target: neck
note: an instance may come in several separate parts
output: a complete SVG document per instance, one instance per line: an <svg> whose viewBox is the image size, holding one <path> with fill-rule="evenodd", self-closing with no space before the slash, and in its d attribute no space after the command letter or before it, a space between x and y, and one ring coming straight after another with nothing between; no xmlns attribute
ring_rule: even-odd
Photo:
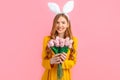
<svg viewBox="0 0 120 80"><path fill-rule="evenodd" d="M64 33L60 33L62 34L58 34L59 37L64 38Z"/></svg>

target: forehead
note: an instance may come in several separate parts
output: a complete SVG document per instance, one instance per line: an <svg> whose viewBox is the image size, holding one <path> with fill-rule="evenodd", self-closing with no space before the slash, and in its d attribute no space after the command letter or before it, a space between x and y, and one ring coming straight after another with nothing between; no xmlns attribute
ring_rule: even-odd
<svg viewBox="0 0 120 80"><path fill-rule="evenodd" d="M63 21L67 22L66 18L62 16L60 16L57 21Z"/></svg>

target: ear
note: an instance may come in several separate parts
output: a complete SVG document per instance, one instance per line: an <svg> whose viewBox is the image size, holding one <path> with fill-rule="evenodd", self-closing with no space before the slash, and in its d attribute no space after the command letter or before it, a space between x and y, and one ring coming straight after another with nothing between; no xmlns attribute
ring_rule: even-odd
<svg viewBox="0 0 120 80"><path fill-rule="evenodd" d="M60 9L58 5L59 4L57 4L53 2L48 2L48 6L51 11L57 14L60 13Z"/></svg>
<svg viewBox="0 0 120 80"><path fill-rule="evenodd" d="M74 7L74 1L72 0L70 1L69 1L64 5L63 10L64 13L68 13L72 11Z"/></svg>

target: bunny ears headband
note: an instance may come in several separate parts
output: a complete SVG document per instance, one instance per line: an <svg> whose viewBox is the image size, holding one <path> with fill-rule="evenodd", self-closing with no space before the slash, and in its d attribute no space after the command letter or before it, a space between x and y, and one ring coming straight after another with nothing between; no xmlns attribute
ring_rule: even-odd
<svg viewBox="0 0 120 80"><path fill-rule="evenodd" d="M60 7L58 6L59 5L53 2L48 2L48 6L50 10L56 14L63 13L66 15L67 15L68 19L69 18L68 13L72 11L74 7L74 2L75 1L71 0L67 2L63 7L62 11L60 11Z"/></svg>

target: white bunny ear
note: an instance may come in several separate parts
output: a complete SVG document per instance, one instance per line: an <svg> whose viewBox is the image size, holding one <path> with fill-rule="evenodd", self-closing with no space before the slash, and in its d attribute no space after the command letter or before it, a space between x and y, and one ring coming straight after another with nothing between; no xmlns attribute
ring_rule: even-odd
<svg viewBox="0 0 120 80"><path fill-rule="evenodd" d="M56 3L50 2L49 1L48 6L52 12L56 13L56 14L60 13L60 9L58 5Z"/></svg>
<svg viewBox="0 0 120 80"><path fill-rule="evenodd" d="M68 13L72 11L74 7L74 1L72 0L70 1L69 1L64 5L63 9L63 13Z"/></svg>

